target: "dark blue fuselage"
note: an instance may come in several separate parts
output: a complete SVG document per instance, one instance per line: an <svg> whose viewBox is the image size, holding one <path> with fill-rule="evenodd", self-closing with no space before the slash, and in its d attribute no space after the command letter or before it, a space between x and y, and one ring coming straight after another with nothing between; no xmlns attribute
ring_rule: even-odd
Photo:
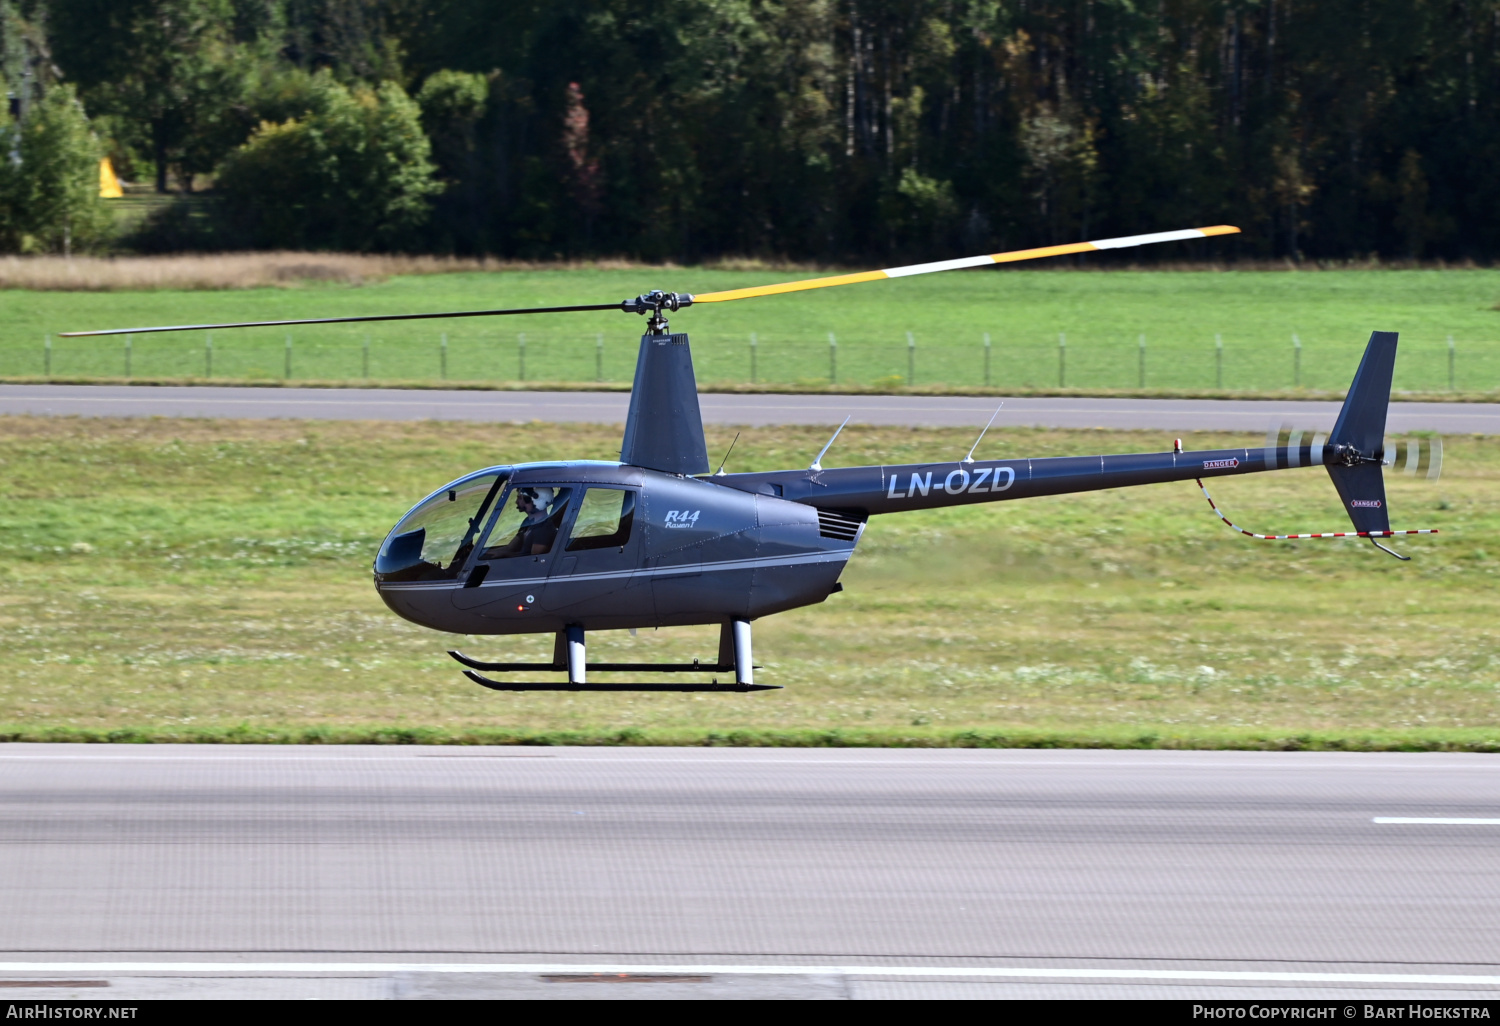
<svg viewBox="0 0 1500 1026"><path fill-rule="evenodd" d="M833 537L822 528L818 511L811 506L718 483L615 464L534 464L499 469L509 474L486 509L473 550L446 566L376 568L377 586L384 601L402 617L435 629L468 634L554 633L569 625L598 630L720 623L736 618L752 619L823 600L831 593L854 547L862 524L839 524ZM563 517L551 549L485 560L484 536L505 507L506 497L528 487L575 495L589 488L626 492L633 507L632 523L618 545L570 549L580 513L578 501Z"/></svg>
<svg viewBox="0 0 1500 1026"><path fill-rule="evenodd" d="M1321 464L1321 445L1292 450L1264 448L863 467L690 477L606 462L549 463L488 468L439 490L408 514L387 539L376 565L377 588L390 608L409 620L440 630L469 634L549 633L573 626L594 630L710 624L758 617L823 601L834 590L870 515ZM487 544L511 498L529 489L568 507L559 511L545 550L502 553ZM421 561L400 554L404 529L423 510L461 502L466 481L476 499L467 534ZM606 546L580 546L587 506L580 497L589 491L613 496L615 508L630 508L629 523Z"/></svg>

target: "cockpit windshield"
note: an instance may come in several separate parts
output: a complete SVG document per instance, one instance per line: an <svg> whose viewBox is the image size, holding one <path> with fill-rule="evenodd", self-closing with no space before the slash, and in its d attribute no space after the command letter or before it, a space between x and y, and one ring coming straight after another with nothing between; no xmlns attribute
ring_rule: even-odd
<svg viewBox="0 0 1500 1026"><path fill-rule="evenodd" d="M400 521L383 544L376 561L376 572L383 577L413 578L456 573L472 550L476 534L486 520L495 498L509 476L509 469L492 469L473 474L454 482L422 502Z"/></svg>

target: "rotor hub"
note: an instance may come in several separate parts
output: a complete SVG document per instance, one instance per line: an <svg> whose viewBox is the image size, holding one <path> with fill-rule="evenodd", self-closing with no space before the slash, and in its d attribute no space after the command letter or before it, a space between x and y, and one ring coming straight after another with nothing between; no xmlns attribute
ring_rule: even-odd
<svg viewBox="0 0 1500 1026"><path fill-rule="evenodd" d="M621 309L628 313L635 313L648 316L647 330L650 335L663 335L668 333L669 326L667 320L663 315L664 311L674 312L679 309L692 305L694 298L691 294L653 290L647 293L621 302Z"/></svg>
<svg viewBox="0 0 1500 1026"><path fill-rule="evenodd" d="M1326 444L1323 451L1323 464L1329 466L1351 467L1367 463L1379 463L1383 454L1379 452L1372 456L1361 453L1355 446L1347 444Z"/></svg>

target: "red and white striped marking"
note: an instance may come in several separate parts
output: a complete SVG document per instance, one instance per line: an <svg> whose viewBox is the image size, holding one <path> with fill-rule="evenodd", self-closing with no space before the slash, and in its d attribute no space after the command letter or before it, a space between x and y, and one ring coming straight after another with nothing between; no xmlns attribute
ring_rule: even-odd
<svg viewBox="0 0 1500 1026"><path fill-rule="evenodd" d="M1424 529L1376 532L1335 532L1277 535L1259 534L1240 527L1228 519L1217 506L1200 479L1195 479L1213 511L1226 526L1246 536L1261 540L1294 540L1353 537L1370 538L1392 537L1399 535L1439 534L1439 529Z"/></svg>

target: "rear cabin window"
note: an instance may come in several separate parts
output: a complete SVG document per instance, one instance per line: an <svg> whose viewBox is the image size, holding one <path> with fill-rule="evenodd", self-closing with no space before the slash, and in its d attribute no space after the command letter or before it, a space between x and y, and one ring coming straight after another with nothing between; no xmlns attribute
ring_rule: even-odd
<svg viewBox="0 0 1500 1026"><path fill-rule="evenodd" d="M584 494L566 550L575 551L623 546L629 539L635 502L635 492L616 489L588 488Z"/></svg>

